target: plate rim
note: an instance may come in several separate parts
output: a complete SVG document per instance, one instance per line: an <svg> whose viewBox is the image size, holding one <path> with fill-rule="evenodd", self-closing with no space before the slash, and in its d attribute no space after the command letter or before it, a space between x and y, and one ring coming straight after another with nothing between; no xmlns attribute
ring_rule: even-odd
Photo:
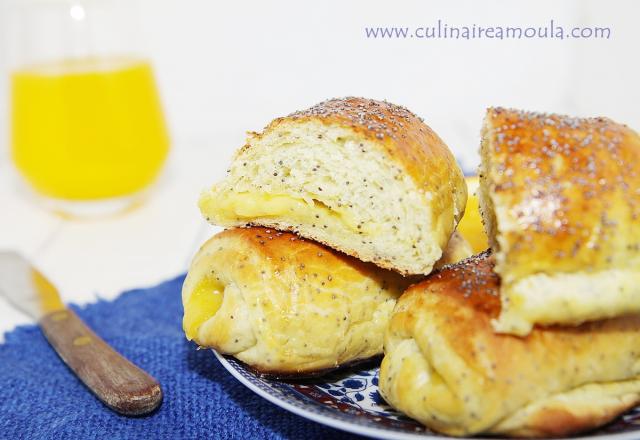
<svg viewBox="0 0 640 440"><path fill-rule="evenodd" d="M285 410L298 416L317 423L354 434L368 437L389 440L440 440L444 439L463 440L509 440L509 437L458 437L448 436L444 434L437 436L427 433L416 433L388 430L360 425L318 414L291 404L269 393L255 385L242 375L223 355L212 349L215 356L225 369L244 386L271 403ZM589 436L554 437L550 440L637 440L640 436L640 426L638 431L595 435ZM246 370L260 380L270 380L261 378L251 371Z"/></svg>

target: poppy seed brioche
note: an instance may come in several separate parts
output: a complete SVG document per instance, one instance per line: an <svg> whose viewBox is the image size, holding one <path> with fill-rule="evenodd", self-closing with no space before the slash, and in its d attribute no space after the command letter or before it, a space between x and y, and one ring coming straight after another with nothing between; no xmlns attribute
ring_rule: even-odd
<svg viewBox="0 0 640 440"><path fill-rule="evenodd" d="M488 434L517 437L564 437L604 425L640 402L640 315L623 316L574 326L535 327L526 338L494 333L491 322L500 314L500 280L493 270L493 258L484 253L443 269L408 289L397 302L385 334L384 345L385 354L379 374L380 393L389 404L436 431L457 436Z"/></svg>
<svg viewBox="0 0 640 440"><path fill-rule="evenodd" d="M278 376L307 376L380 355L384 331L396 301L412 279L358 260L291 233L258 227L229 229L214 236L203 245L194 258L183 286L182 295L184 310L183 326L187 337L202 346L216 349L220 353L233 355L262 373Z"/></svg>
<svg viewBox="0 0 640 440"><path fill-rule="evenodd" d="M212 223L223 226L259 225L292 231L360 259L405 275L429 273L442 253L464 211L466 200L466 187L461 170L446 145L424 122L406 109L389 103L360 98L345 98L326 101L308 109L275 120L260 133L251 133L245 146L237 152L227 177L202 194L199 205L204 216Z"/></svg>
<svg viewBox="0 0 640 440"><path fill-rule="evenodd" d="M494 323L496 331L526 336L535 324L548 325L552 324L577 325L583 322L640 312L640 149L640 136L629 128L605 118L582 118L494 108L488 110L482 131L480 185L480 202L485 226L496 260L495 270L501 277L502 310Z"/></svg>

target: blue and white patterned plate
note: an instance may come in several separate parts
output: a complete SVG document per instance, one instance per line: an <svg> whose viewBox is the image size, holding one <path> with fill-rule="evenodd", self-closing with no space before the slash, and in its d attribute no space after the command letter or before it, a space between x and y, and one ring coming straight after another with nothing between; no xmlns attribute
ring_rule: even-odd
<svg viewBox="0 0 640 440"><path fill-rule="evenodd" d="M429 430L390 407L381 397L378 391L378 367L368 368L355 368L338 371L313 380L297 381L284 381L268 379L257 375L242 363L231 357L221 355L214 351L217 358L228 371L244 385L262 397L286 410L303 417L334 428L374 438L399 440L400 439L423 440L436 439L441 440L447 437ZM640 406L612 423L601 429L583 437L571 437L571 440L587 439L592 440L636 440L640 438ZM492 440L483 436L482 440Z"/></svg>

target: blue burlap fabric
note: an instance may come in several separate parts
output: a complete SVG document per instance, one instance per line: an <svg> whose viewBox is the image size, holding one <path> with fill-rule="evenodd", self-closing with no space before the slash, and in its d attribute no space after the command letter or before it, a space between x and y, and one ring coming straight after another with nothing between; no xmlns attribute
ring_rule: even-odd
<svg viewBox="0 0 640 440"><path fill-rule="evenodd" d="M180 295L183 276L151 288L126 292L113 302L102 301L83 308L74 308L84 321L117 350L159 380L164 390L164 400L160 409L152 415L139 418L128 418L116 415L95 399L58 358L36 326L21 327L7 334L5 343L0 346L0 439L145 439L247 439L337 439L354 437L288 413L263 399L244 387L223 368L208 349L197 351L192 343L187 342L181 329L182 309Z"/></svg>

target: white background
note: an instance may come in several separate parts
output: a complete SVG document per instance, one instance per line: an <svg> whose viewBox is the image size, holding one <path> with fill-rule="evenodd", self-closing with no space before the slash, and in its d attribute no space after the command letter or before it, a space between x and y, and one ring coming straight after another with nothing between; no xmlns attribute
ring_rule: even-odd
<svg viewBox="0 0 640 440"><path fill-rule="evenodd" d="M173 153L167 172L152 201L127 216L90 222L69 221L47 212L25 198L18 189L8 157L7 106L7 56L0 59L0 248L17 248L34 260L60 287L66 300L89 301L99 294L108 298L127 287L151 284L183 272L198 243L213 231L200 218L194 203L200 190L221 176L234 149L241 146L245 130L259 130L270 120L330 97L356 95L388 100L405 106L421 116L445 140L467 170L476 167L480 124L486 107L496 105L585 116L607 116L640 130L640 59L639 2L635 1L356 1L287 1L225 2L197 0L145 0L140 3L141 31L148 55L153 60L173 140ZM381 40L365 39L364 26L432 26L440 19L454 26L546 26L551 19L565 27L582 26L611 27L610 40ZM26 319L0 302L0 322L5 328ZM12 43L2 32L4 49Z"/></svg>

